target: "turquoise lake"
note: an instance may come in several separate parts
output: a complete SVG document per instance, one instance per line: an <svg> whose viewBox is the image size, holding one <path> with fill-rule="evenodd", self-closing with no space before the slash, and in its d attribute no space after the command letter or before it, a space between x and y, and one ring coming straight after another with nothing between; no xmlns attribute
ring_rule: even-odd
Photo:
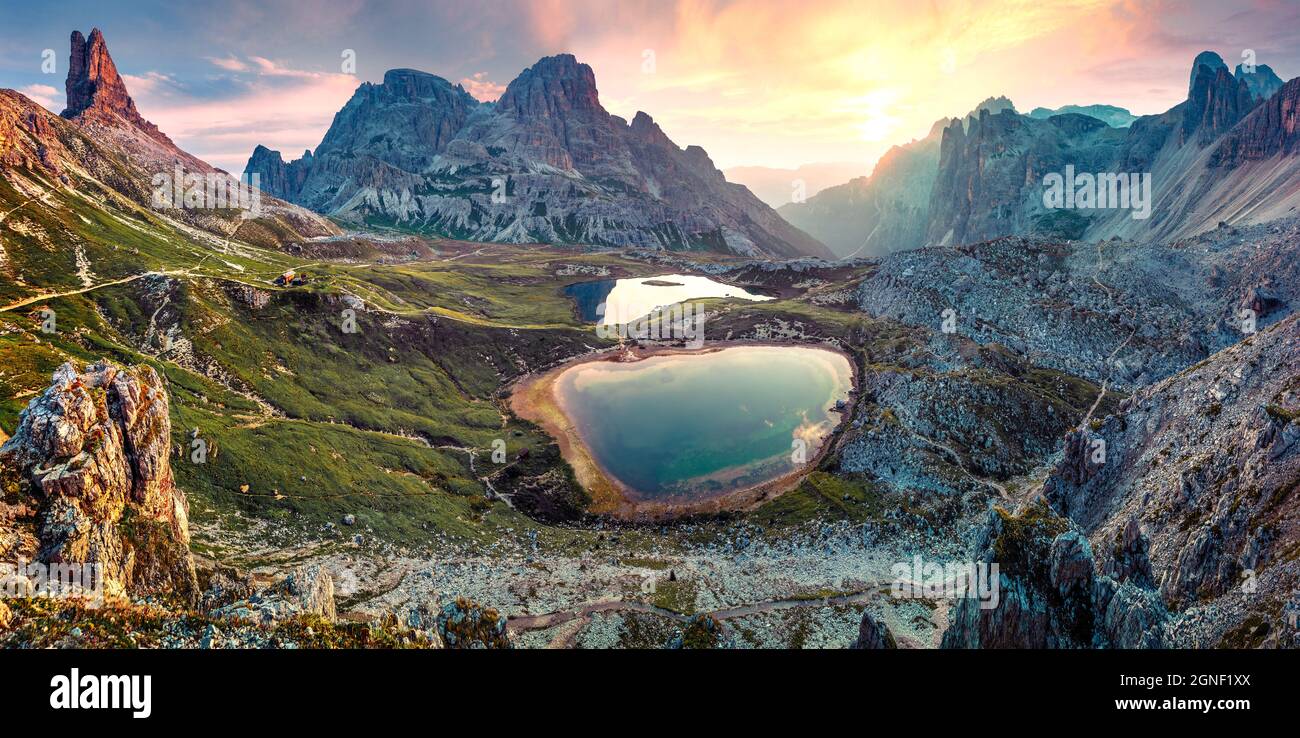
<svg viewBox="0 0 1300 738"><path fill-rule="evenodd" d="M555 382L556 399L598 464L641 499L700 498L736 491L772 480L800 468L794 439L802 439L803 460L809 463L840 420L834 404L847 399L852 386L852 370L847 358L831 351L806 347L739 346L708 352L651 356L635 362L588 362L566 369Z"/></svg>

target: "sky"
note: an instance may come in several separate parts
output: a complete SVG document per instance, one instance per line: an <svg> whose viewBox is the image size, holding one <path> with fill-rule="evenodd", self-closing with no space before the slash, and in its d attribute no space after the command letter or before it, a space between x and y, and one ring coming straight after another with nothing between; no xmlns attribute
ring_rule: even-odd
<svg viewBox="0 0 1300 738"><path fill-rule="evenodd" d="M494 100L516 74L543 56L567 51L593 67L604 107L629 121L639 109L649 113L679 146L702 145L718 167L757 166L785 168L824 162L856 162L865 174L887 148L925 135L937 118L964 114L988 96L1007 95L1023 113L1039 106L1109 103L1143 114L1160 113L1185 99L1192 58L1203 49L1217 51L1234 67L1248 50L1286 80L1300 73L1300 3L1295 0L902 0L445 0L228 0L212 3L0 0L0 86L16 89L56 112L62 109L70 31L99 27L139 109L184 149L228 171L240 172L253 148L260 143L294 158L318 144L334 116L361 82L379 82L388 68L413 67L463 84L478 100ZM41 69L46 48L57 53L54 74Z"/></svg>

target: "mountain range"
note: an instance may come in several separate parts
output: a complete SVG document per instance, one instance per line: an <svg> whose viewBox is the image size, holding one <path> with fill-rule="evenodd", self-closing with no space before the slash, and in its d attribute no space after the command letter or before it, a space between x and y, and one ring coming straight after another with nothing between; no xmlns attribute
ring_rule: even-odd
<svg viewBox="0 0 1300 738"><path fill-rule="evenodd" d="M1103 106L1067 106L1056 111L1039 109L1022 116L1009 103L998 109L983 105L961 122L939 121L927 137L889 151L870 177L827 189L803 203L783 206L779 213L842 256L871 256L933 244L965 243L1003 236L1038 234L1095 241L1112 237L1161 240L1183 238L1223 222L1240 225L1265 221L1293 211L1300 202L1300 165L1292 154L1296 134L1294 111L1298 82L1283 83L1267 65L1230 72L1218 54L1204 51L1193 63L1187 100L1164 113L1130 119L1125 110ZM1067 170L1091 173L1149 173L1153 187L1150 218L1141 219L1122 209L1048 209L1043 203L1044 177Z"/></svg>
<svg viewBox="0 0 1300 738"><path fill-rule="evenodd" d="M1042 107L1035 108L1028 113L1029 117L1040 119L1046 119L1057 115L1072 114L1079 114L1100 120L1109 126L1117 128L1123 128L1132 124L1138 118L1126 109L1117 106L1098 104L1093 105L1067 105L1054 109L1050 109Z"/></svg>
<svg viewBox="0 0 1300 738"><path fill-rule="evenodd" d="M265 192L347 222L392 226L461 239L506 243L562 243L611 245L785 257L831 255L822 244L787 223L742 185L729 183L699 146L677 147L647 113L638 112L630 123L601 107L593 70L568 53L545 58L518 75L495 103L483 103L441 77L410 69L390 69L379 84L363 83L338 114L316 150L286 163L280 153L258 146L247 163L246 173L259 175Z"/></svg>

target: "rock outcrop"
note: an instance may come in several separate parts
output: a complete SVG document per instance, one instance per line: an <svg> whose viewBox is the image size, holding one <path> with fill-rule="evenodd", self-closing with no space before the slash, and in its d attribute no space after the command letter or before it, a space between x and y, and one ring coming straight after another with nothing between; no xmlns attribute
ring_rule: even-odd
<svg viewBox="0 0 1300 738"><path fill-rule="evenodd" d="M861 650L897 649L897 643L892 633L884 623L874 617L868 612L864 612L860 624L858 638L850 645L850 649Z"/></svg>
<svg viewBox="0 0 1300 738"><path fill-rule="evenodd" d="M1218 53L1206 50L1201 52L1194 58L1189 76L1188 87L1189 98L1193 93L1199 76L1204 73L1213 78L1219 70L1228 71L1227 65Z"/></svg>
<svg viewBox="0 0 1300 738"><path fill-rule="evenodd" d="M1006 97L986 99L963 118L944 118L935 122L925 137L890 149L877 163L871 175L822 190L805 202L785 204L778 211L784 218L824 243L840 258L878 257L892 252L920 247L927 242L927 228L931 218L931 197L939 170L940 148L946 129L954 125L964 130L976 124L983 110L992 115L1004 111L1016 114L1014 106Z"/></svg>
<svg viewBox="0 0 1300 738"><path fill-rule="evenodd" d="M1256 65L1253 71L1246 71L1244 65L1238 64L1234 71L1234 78L1243 81L1252 97L1257 100L1265 100L1272 96L1283 86L1284 82L1268 65Z"/></svg>
<svg viewBox="0 0 1300 738"><path fill-rule="evenodd" d="M311 151L305 151L302 157L291 165L284 162L280 153L259 145L254 151L246 170L259 173L261 190L279 197L284 197L286 193L295 193L300 191L312 161Z"/></svg>
<svg viewBox="0 0 1300 738"><path fill-rule="evenodd" d="M1196 66L1188 99L1183 112L1182 131L1184 140L1195 140L1201 144L1206 144L1230 129L1245 115L1258 100L1253 97L1246 82L1233 76L1220 59L1218 67L1202 65Z"/></svg>
<svg viewBox="0 0 1300 738"><path fill-rule="evenodd" d="M962 244L1015 233L1048 233L1069 238L1078 238L1086 225L1086 214L1076 210L1046 210L1042 204L1043 180L1048 173L1064 173L1068 165L1080 172L1105 171L1131 129L1115 129L1090 116L1068 114L1037 120L1006 109L995 114L982 109L977 120L951 123L943 132L936 177L930 196L925 242L933 244Z"/></svg>
<svg viewBox="0 0 1300 738"><path fill-rule="evenodd" d="M461 87L436 76L409 69L389 70L381 84L362 84L339 113L316 151L290 163L263 146L255 150L245 170L260 175L264 191L319 212L356 222L379 222L469 240L517 243L573 243L790 257L831 255L823 245L786 222L745 187L728 182L700 147L678 148L645 112L628 122L607 112L600 103L592 68L565 54L544 58L518 76L496 103L479 103Z"/></svg>
<svg viewBox="0 0 1300 738"><path fill-rule="evenodd" d="M212 613L215 617L249 621L267 626L305 616L315 616L331 622L337 619L333 577L321 565L311 565L294 570L278 583L261 590L246 592L244 597L214 609ZM216 591L237 591L242 588L237 582L217 582Z"/></svg>
<svg viewBox="0 0 1300 738"><path fill-rule="evenodd" d="M1017 515L998 509L992 510L976 546L976 560L999 564L998 606L984 610L979 599L960 599L950 614L950 624L942 639L941 648L1158 648L1166 644L1166 630L1170 617L1158 595L1131 582L1119 582L1109 576L1097 574L1092 546L1084 535L1040 501Z"/></svg>
<svg viewBox="0 0 1300 738"><path fill-rule="evenodd" d="M95 27L87 40L79 31L72 31L68 74L65 85L67 106L61 115L70 119L116 116L145 132L150 136L168 145L173 144L157 127L140 115L108 52L103 33Z"/></svg>
<svg viewBox="0 0 1300 738"><path fill-rule="evenodd" d="M212 195L215 184L223 184L222 196L240 185L234 178L181 149L140 114L110 56L103 34L96 29L87 40L74 31L67 84L68 106L59 117L14 90L0 90L0 170L31 170L51 177L63 186L41 195L51 208L73 207L57 202L61 197L80 200L92 192L107 208L136 219L138 208L150 208L155 214L213 234L269 248L284 246L289 242L342 233L326 217L263 195L255 208L246 201L236 206L228 197ZM214 182L173 188L177 167L187 176L211 177ZM187 192L184 207L172 207L172 192ZM27 173L3 171L5 177L28 177ZM35 183L18 188L35 195ZM160 193L165 206L154 199Z"/></svg>
<svg viewBox="0 0 1300 738"><path fill-rule="evenodd" d="M1039 383L1022 382L1025 374L1043 371L1009 356L1005 350L982 348L963 338L941 335L928 344L936 354L950 357L945 361L923 354L906 358L907 369L872 367L861 372L853 418L838 449L838 470L871 478L924 496L931 502L942 501L974 511L983 511L988 499L1000 496L1001 484L1045 462L1059 447L1061 437L1083 417L1099 389L1074 379L1070 392L1043 372Z"/></svg>
<svg viewBox="0 0 1300 738"><path fill-rule="evenodd" d="M1231 168L1252 161L1260 161L1275 156L1293 156L1300 152L1300 77L1285 84L1273 95L1257 107L1217 145L1210 159L1210 166Z"/></svg>
<svg viewBox="0 0 1300 738"><path fill-rule="evenodd" d="M1121 580L1155 587L1169 607L1180 610L1213 607L1214 620L1198 631L1210 646L1248 613L1281 611L1300 582L1300 565L1292 552L1300 524L1296 491L1300 484L1300 320L1293 316L1177 375L1135 393L1121 402L1118 412L1088 431L1089 443L1068 445L1063 458L1044 484L1044 494L1055 510L1076 522L1096 546L1101 569ZM1104 464L1081 458L1104 442Z"/></svg>
<svg viewBox="0 0 1300 738"><path fill-rule="evenodd" d="M506 618L493 608L488 608L466 598L457 598L445 606L436 618L437 633L445 647L451 649L510 649L512 645L506 627Z"/></svg>
<svg viewBox="0 0 1300 738"><path fill-rule="evenodd" d="M673 634L666 647L671 650L707 650L728 648L732 645L727 637L720 621L708 613L700 613L691 618L681 629Z"/></svg>
<svg viewBox="0 0 1300 738"><path fill-rule="evenodd" d="M192 602L197 595L197 581L189 549L188 506L184 494L175 485L170 464L171 439L168 396L159 376L149 366L126 369L102 362L82 371L69 362L54 373L52 386L22 412L16 432L0 449L0 465L6 478L4 486L16 488L19 495L35 498L38 508L35 523L39 562L96 565L101 572L106 596L141 595L168 595Z"/></svg>
<svg viewBox="0 0 1300 738"><path fill-rule="evenodd" d="M1243 338L1240 310L1254 309L1260 330L1290 314L1300 302L1300 265L1296 258L1300 221L1295 218L1247 227L1214 229L1174 246L1116 240L1098 244L1042 238L1011 237L970 245L918 249L889 255L862 280L858 290L859 306L872 315L938 330L945 310L953 310L955 332L985 345L999 344L1022 354L1031 364L1048 367L1126 391L1176 373Z"/></svg>

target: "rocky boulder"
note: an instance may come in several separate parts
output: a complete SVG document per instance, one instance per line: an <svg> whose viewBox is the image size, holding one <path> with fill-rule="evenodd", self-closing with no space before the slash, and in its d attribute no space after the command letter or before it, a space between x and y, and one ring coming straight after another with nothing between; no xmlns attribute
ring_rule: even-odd
<svg viewBox="0 0 1300 738"><path fill-rule="evenodd" d="M894 649L898 647L895 639L892 633L886 625L872 616L869 612L864 612L860 624L858 638L850 645L850 649L863 650Z"/></svg>
<svg viewBox="0 0 1300 738"><path fill-rule="evenodd" d="M331 622L337 619L334 581L328 571L319 565L312 565L293 570L282 580L264 589L251 593L245 598L230 603L212 610L214 616L265 625L271 625L293 619L308 616L318 617ZM214 592L212 599L217 599L222 591L236 591L240 588L238 583L219 582L221 589Z"/></svg>
<svg viewBox="0 0 1300 738"><path fill-rule="evenodd" d="M709 650L729 647L730 643L725 635L721 622L711 615L702 613L695 616L688 621L684 628L674 634L666 647L673 650L688 649L694 650L701 649Z"/></svg>
<svg viewBox="0 0 1300 738"><path fill-rule="evenodd" d="M466 598L458 597L455 601L448 603L436 617L436 631L447 649L508 649L513 647L506 629L507 619L493 608L488 608Z"/></svg>
<svg viewBox="0 0 1300 738"><path fill-rule="evenodd" d="M169 456L171 445L168 395L158 374L147 365L127 370L103 361L82 371L69 362L54 372L52 385L20 414L18 429L0 449L4 489L36 500L35 536L38 542L37 560L44 563L95 564L100 568L106 595L173 595L192 602L197 594L197 580L189 551L188 506L184 493L175 486Z"/></svg>

